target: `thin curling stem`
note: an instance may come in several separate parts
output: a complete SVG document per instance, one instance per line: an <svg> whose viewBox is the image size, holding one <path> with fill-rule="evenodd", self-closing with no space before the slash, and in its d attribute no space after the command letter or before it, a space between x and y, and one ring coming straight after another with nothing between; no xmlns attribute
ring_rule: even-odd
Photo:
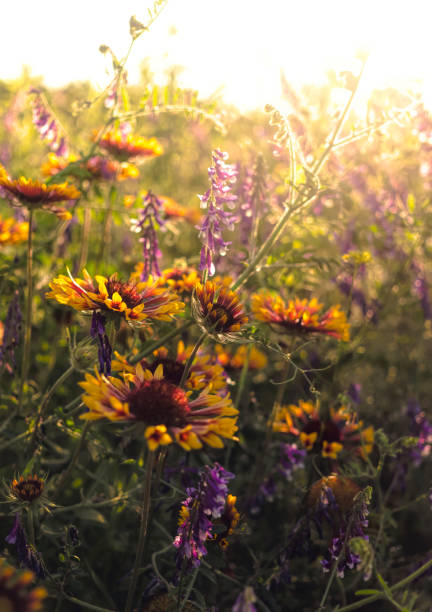
<svg viewBox="0 0 432 612"><path fill-rule="evenodd" d="M151 487L152 475L155 462L155 451L149 451L146 473L145 485L143 501L141 509L140 523L140 530L136 554L131 583L129 589L125 608L125 612L131 612L138 579L138 575L142 560L146 540L151 501Z"/></svg>

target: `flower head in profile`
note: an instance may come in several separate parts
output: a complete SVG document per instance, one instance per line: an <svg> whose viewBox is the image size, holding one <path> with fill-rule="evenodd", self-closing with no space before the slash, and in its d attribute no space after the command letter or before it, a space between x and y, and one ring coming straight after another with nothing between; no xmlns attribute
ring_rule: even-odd
<svg viewBox="0 0 432 612"><path fill-rule="evenodd" d="M196 356L192 364L187 378L185 384L186 389L198 391L208 387L213 391L225 391L227 387L227 377L221 365L215 362L212 356L199 351ZM177 347L177 351L175 356L170 355L167 349L162 347L153 352L152 360L142 359L140 363L143 369L147 369L154 373L159 365L163 366L164 374L164 378L170 382L176 385L180 384L184 370L185 365L193 350L193 345L186 346L181 340ZM129 364L127 360L116 352L116 357L112 362L112 367L113 371L117 371L133 373L135 370L135 366Z"/></svg>
<svg viewBox="0 0 432 612"><path fill-rule="evenodd" d="M75 279L71 276L60 275L50 283L51 292L47 293L47 297L77 310L87 312L101 311L106 316L119 317L123 318L130 323L141 324L155 320L169 321L176 314L181 311L183 304L178 300L177 296L157 286L151 276L146 282L124 281L119 280L115 274L107 278L103 276L97 275L94 280L84 269L84 279Z"/></svg>
<svg viewBox="0 0 432 612"><path fill-rule="evenodd" d="M210 335L218 341L224 343L239 340L241 331L243 327L248 321L248 317L246 316L242 305L237 294L221 283L213 281L207 281L205 284L197 283L192 301L192 308L195 319L203 331L207 331Z"/></svg>
<svg viewBox="0 0 432 612"><path fill-rule="evenodd" d="M27 222L19 221L13 218L3 218L0 214L0 247L19 244L26 241L28 237L29 224Z"/></svg>
<svg viewBox="0 0 432 612"><path fill-rule="evenodd" d="M123 161L133 160L137 162L149 158L159 156L163 153L163 148L156 138L146 138L120 130L110 130L106 132L98 142L99 147L118 160Z"/></svg>
<svg viewBox="0 0 432 612"><path fill-rule="evenodd" d="M40 498L43 493L46 481L35 474L28 476L22 476L13 480L10 486L10 494L17 500L30 503Z"/></svg>
<svg viewBox="0 0 432 612"><path fill-rule="evenodd" d="M5 559L0 559L0 601L2 608L6 612L37 612L43 609L43 601L47 594L45 588L41 587L33 588L34 572L27 570L18 570L7 564Z"/></svg>
<svg viewBox="0 0 432 612"><path fill-rule="evenodd" d="M14 203L17 203L30 209L42 209L56 214L61 218L66 219L71 218L71 214L63 208L56 207L55 204L59 202L77 199L82 194L72 185L68 185L66 182L61 184L48 184L35 180L26 178L22 176L18 179L13 180L7 174L4 168L0 167L0 186L6 194L11 197Z"/></svg>
<svg viewBox="0 0 432 612"><path fill-rule="evenodd" d="M79 385L85 390L83 401L90 411L80 417L89 420L107 418L112 421L123 421L143 424L145 428L144 435L151 450L175 442L187 451L201 448L204 443L217 448L223 448L222 438L235 439L237 409L236 411L228 394L222 397L212 392L208 387L197 394L183 389L168 380L164 375L163 364L158 365L154 373L138 364L133 373L122 372L120 378L111 376L86 374L86 380Z"/></svg>
<svg viewBox="0 0 432 612"><path fill-rule="evenodd" d="M305 334L323 334L345 341L349 341L349 326L347 322L345 313L341 311L339 306L335 306L322 313L323 305L319 303L316 298L310 300L295 298L287 303L278 295L271 295L264 293L252 295L252 311L257 320L270 324L279 332Z"/></svg>
<svg viewBox="0 0 432 612"><path fill-rule="evenodd" d="M287 406L281 406L277 411L273 426L274 431L288 433L298 437L304 448L308 451L319 452L324 458L337 459L342 450L346 449L363 457L372 451L374 438L374 432L373 427L363 428L363 422L357 420L355 413L350 412L344 405L337 409L331 408L330 413L326 418L321 417L318 405L300 400L297 405L291 404Z"/></svg>

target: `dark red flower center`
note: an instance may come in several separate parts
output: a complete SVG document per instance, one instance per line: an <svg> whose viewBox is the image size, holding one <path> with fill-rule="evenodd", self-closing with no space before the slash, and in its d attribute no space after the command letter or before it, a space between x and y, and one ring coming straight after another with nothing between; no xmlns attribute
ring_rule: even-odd
<svg viewBox="0 0 432 612"><path fill-rule="evenodd" d="M184 365L173 359L160 357L156 359L153 363L149 364L147 363L142 366L154 373L158 366L161 365L163 366L164 379L171 383L175 385L179 385L183 374L184 369Z"/></svg>
<svg viewBox="0 0 432 612"><path fill-rule="evenodd" d="M106 283L106 288L110 299L116 291L121 296L123 301L127 306L129 308L133 308L142 302L142 297L138 291L135 284L123 282L118 280L115 276L110 276Z"/></svg>
<svg viewBox="0 0 432 612"><path fill-rule="evenodd" d="M30 477L25 479L21 479L18 481L15 480L12 485L12 488L17 497L23 501L30 502L38 498L41 494L44 488L44 483L41 479L35 478Z"/></svg>
<svg viewBox="0 0 432 612"><path fill-rule="evenodd" d="M190 412L190 408L186 393L177 386L166 380L153 380L144 382L138 387L131 389L128 395L127 400L129 404L131 414L135 416L137 420L142 421L149 425L164 425L167 427L182 427L186 425L187 421L187 417Z"/></svg>

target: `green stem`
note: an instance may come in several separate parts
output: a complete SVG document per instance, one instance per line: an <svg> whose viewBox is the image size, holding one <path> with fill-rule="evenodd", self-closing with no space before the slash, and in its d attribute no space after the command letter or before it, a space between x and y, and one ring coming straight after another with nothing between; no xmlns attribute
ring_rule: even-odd
<svg viewBox="0 0 432 612"><path fill-rule="evenodd" d="M64 485L68 479L76 464L79 456L84 445L86 435L91 424L91 421L86 421L82 430L81 436L75 450L68 467L60 479L56 486L56 496L60 493Z"/></svg>
<svg viewBox="0 0 432 612"><path fill-rule="evenodd" d="M62 383L66 381L69 376L73 373L74 369L71 365L68 370L63 373L46 393L43 398L40 404L37 414L35 422L34 427L32 438L30 444L30 449L34 448L36 442L37 434L38 427L42 417L44 410L55 391Z"/></svg>
<svg viewBox="0 0 432 612"><path fill-rule="evenodd" d="M81 247L79 259L75 271L78 275L87 263L89 240L90 236L91 224L91 209L89 206L85 206L84 211L84 217L82 229L81 243Z"/></svg>
<svg viewBox="0 0 432 612"><path fill-rule="evenodd" d="M185 384L195 357L201 345L207 336L207 332L203 332L203 333L198 339L185 365L181 379L179 385L180 388L183 388Z"/></svg>
<svg viewBox="0 0 432 612"><path fill-rule="evenodd" d="M91 604L79 599L67 595L63 593L63 597L68 601L74 603L81 608L83 608L96 611L97 612L115 612L115 610L113 610L105 608Z"/></svg>
<svg viewBox="0 0 432 612"><path fill-rule="evenodd" d="M28 535L30 542L30 543L35 549L35 535L34 528L33 513L33 509L31 503L30 503L27 508L27 519Z"/></svg>
<svg viewBox="0 0 432 612"><path fill-rule="evenodd" d="M167 341L176 336L180 334L191 326L195 321L190 320L177 328L175 328L169 332L157 341L152 344L136 355L130 358L130 364L136 364L142 359L149 355L155 350L164 345Z"/></svg>
<svg viewBox="0 0 432 612"><path fill-rule="evenodd" d="M178 612L182 612L182 611L188 600L193 587L199 571L199 567L197 567L194 571L194 572L190 581L184 597L182 602L177 607Z"/></svg>
<svg viewBox="0 0 432 612"><path fill-rule="evenodd" d="M155 460L155 455L154 451L149 451L146 473L145 486L140 520L141 520L140 530L132 578L127 597L125 612L131 612L132 608L133 600L138 580L139 569L141 565L147 533L148 520L149 516L151 499L151 486L152 476Z"/></svg>
<svg viewBox="0 0 432 612"><path fill-rule="evenodd" d="M27 245L27 262L26 273L27 293L25 319L24 345L23 349L21 375L18 405L18 412L21 413L24 391L24 386L27 380L29 370L30 356L32 317L33 287L32 269L33 267L33 224L34 211L30 206L29 210L29 225Z"/></svg>
<svg viewBox="0 0 432 612"><path fill-rule="evenodd" d="M388 588L391 592L404 587L409 584L418 577L426 571L432 566L432 559L423 565L417 570L405 578ZM337 608L337 612L350 612L351 610L355 610L374 602L376 600L385 598L385 593L383 592L372 595L354 603L340 608Z"/></svg>

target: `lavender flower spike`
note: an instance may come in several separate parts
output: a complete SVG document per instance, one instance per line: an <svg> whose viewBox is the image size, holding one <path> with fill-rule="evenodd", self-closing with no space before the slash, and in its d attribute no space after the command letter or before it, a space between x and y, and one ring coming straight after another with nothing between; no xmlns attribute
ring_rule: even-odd
<svg viewBox="0 0 432 612"><path fill-rule="evenodd" d="M44 98L41 93L37 88L32 88L29 92L35 96L32 102L33 110L33 122L42 139L48 142L52 151L56 153L60 157L65 157L68 153L67 143L63 131L56 118L51 113Z"/></svg>
<svg viewBox="0 0 432 612"><path fill-rule="evenodd" d="M235 477L216 462L213 468L206 466L201 472L200 481L197 488L193 487L187 489L188 497L183 503L180 513L179 526L178 531L173 543L177 550L176 560L178 569L185 563L187 569L200 566L201 558L207 554L205 544L208 539L212 537L212 520L220 517L224 509L228 490L227 481Z"/></svg>
<svg viewBox="0 0 432 612"><path fill-rule="evenodd" d="M96 338L98 343L98 349L99 371L100 373L111 374L111 368L112 348L105 330L106 319L101 313L94 311L92 318L90 334L92 338Z"/></svg>
<svg viewBox="0 0 432 612"><path fill-rule="evenodd" d="M140 218L132 221L132 231L139 233L141 231L141 236L139 240L143 245L143 253L144 265L140 281L146 281L150 275L160 278L161 274L157 260L161 257L161 252L159 248L158 239L156 231L156 227L164 229L165 221L160 217L163 210L163 203L157 196L150 191L142 198L144 206L140 211Z"/></svg>
<svg viewBox="0 0 432 612"><path fill-rule="evenodd" d="M215 267L212 259L218 254L222 256L226 254L226 250L230 243L223 240L222 235L222 227L225 226L232 231L236 220L236 215L224 210L224 204L233 209L237 197L231 193L232 184L236 182L238 172L235 166L225 163L228 154L217 149L212 152L212 165L208 170L211 186L204 195L199 196L202 208L208 208L201 225L197 226L202 244L199 270L206 270L209 276L215 275Z"/></svg>

